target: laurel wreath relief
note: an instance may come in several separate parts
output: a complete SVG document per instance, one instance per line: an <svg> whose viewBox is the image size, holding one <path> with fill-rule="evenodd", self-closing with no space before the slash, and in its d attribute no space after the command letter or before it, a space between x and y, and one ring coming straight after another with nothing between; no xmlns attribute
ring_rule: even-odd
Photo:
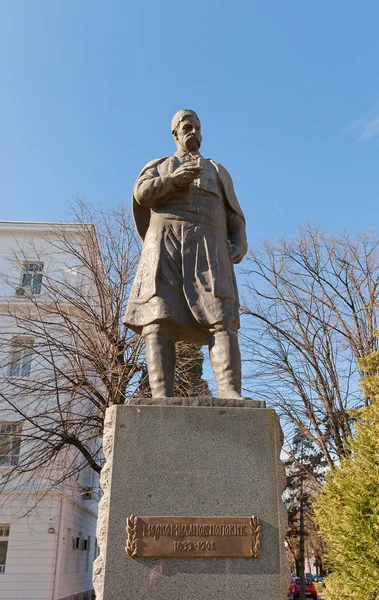
<svg viewBox="0 0 379 600"><path fill-rule="evenodd" d="M257 558L260 556L261 544L261 526L259 521L257 517L252 516L250 520L250 528L252 547L250 551L252 558Z"/></svg>
<svg viewBox="0 0 379 600"><path fill-rule="evenodd" d="M127 540L125 549L126 553L130 558L134 558L137 554L138 550L138 524L139 518L133 515L127 518L126 525Z"/></svg>

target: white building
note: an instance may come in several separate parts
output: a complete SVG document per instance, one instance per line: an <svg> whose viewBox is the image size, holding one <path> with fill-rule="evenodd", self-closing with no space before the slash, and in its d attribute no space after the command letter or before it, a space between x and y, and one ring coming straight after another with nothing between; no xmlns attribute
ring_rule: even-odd
<svg viewBox="0 0 379 600"><path fill-rule="evenodd" d="M53 482L79 459L72 450L66 450L63 458L38 469L36 477L30 477L27 472L17 475L0 493L0 600L92 600L92 564L97 552L95 532L98 500L98 478L90 468L56 486ZM67 277L70 286L81 285L82 266L75 263L72 256L64 256L54 243L58 224L14 222L0 222L0 483L15 466L22 465L26 458L38 460L38 446L34 445L32 437L21 435L25 426L20 416L20 409L29 416L41 406L41 401L28 392L28 383L36 372L45 373L48 367L34 351L34 335L26 335L16 316L34 308L29 294L43 302L45 276L48 270L56 274L63 285ZM43 401L48 408L47 417L50 421L57 399L52 395L51 403L45 394ZM58 225L74 239L79 230L77 225ZM1 399L2 392L17 404L18 412L13 410L10 402ZM12 384L18 392L12 395ZM26 383L22 393L22 382ZM32 426L29 421L29 435Z"/></svg>

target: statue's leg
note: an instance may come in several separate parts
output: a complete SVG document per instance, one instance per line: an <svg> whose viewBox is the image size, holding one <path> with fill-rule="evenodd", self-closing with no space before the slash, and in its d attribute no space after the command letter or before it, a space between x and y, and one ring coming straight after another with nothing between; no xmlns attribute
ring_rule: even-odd
<svg viewBox="0 0 379 600"><path fill-rule="evenodd" d="M211 364L216 382L217 388L218 396L222 398L241 398L241 358L237 333L233 331L224 331L214 331L210 337L209 346L209 352Z"/></svg>
<svg viewBox="0 0 379 600"><path fill-rule="evenodd" d="M172 338L172 333L170 327L164 324L153 324L144 327L142 334L146 343L146 359L149 378L149 382L153 398L174 397L175 362L175 344Z"/></svg>

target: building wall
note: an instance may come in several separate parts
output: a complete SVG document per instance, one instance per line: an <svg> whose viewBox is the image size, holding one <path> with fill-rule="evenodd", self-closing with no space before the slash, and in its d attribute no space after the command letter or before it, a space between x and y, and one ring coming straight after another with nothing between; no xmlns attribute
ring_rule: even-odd
<svg viewBox="0 0 379 600"><path fill-rule="evenodd" d="M92 589L92 566L96 550L96 518L92 512L85 508L79 506L70 499L65 498L63 505L61 529L60 554L58 558L58 567L59 571L57 593L57 599L65 598ZM75 540L80 536L82 540L89 539L89 550L73 548L73 539Z"/></svg>
<svg viewBox="0 0 379 600"><path fill-rule="evenodd" d="M10 524L5 572L0 574L0 600L90 600L92 587L92 565L96 549L96 539L95 535L98 498L95 492L91 499L85 500L83 495L84 487L89 487L89 479L85 472L77 483L61 485L55 492L49 491L44 498L44 476L40 473L39 481L24 481L22 476L0 496L0 524ZM11 301L13 307L22 307L27 300L15 296L15 288L21 280L21 268L15 259L32 261L41 260L49 270L53 269L62 281L69 279L71 284L81 285L81 272L70 257L57 254L48 244L49 235L54 239L53 224L0 223L0 325L4 330L8 328L8 333L18 335L14 325L4 314L7 301ZM11 411L0 402L0 421L12 421ZM84 549L81 541L79 548L73 548L73 538L89 539L89 550ZM30 398L20 398L20 402L31 405ZM0 479L8 467L0 465ZM21 445L21 453L29 451L26 443ZM9 353L9 348L2 347L0 353ZM68 226L69 230L75 233L75 227ZM39 238L42 229L44 239ZM48 528L53 528L54 532L49 533ZM12 281L7 285L6 278ZM97 487L97 481L91 481ZM52 474L51 468L47 476Z"/></svg>
<svg viewBox="0 0 379 600"><path fill-rule="evenodd" d="M44 270L54 274L56 278L62 281L68 280L72 284L82 285L82 274L76 260L66 252L57 249L50 244L50 240L54 242L54 228L60 224L26 223L0 222L0 298L11 298L20 303L20 298L15 297L15 287L21 284L22 273L21 262L26 261L44 261ZM60 229L64 227L67 232L75 236L75 226L61 225Z"/></svg>
<svg viewBox="0 0 379 600"><path fill-rule="evenodd" d="M22 517L19 516L31 508L35 499L21 494L8 496L2 499L0 509L0 522L10 524L10 531L5 569L5 572L0 575L0 600L19 600L23 599L34 600L48 600L53 598L52 594L56 559L57 539L55 535L48 533L48 528L58 522L60 500L56 497L45 498L39 505L37 509Z"/></svg>
<svg viewBox="0 0 379 600"><path fill-rule="evenodd" d="M92 590L92 565L96 549L96 513L65 495L52 494L43 499L34 507L36 499L35 495L25 494L12 494L1 500L0 511L0 524L10 524L10 531L5 571L0 576L0 600L58 600ZM81 548L73 548L72 539L90 539L90 546L88 551ZM55 533L49 533L49 528L53 528Z"/></svg>

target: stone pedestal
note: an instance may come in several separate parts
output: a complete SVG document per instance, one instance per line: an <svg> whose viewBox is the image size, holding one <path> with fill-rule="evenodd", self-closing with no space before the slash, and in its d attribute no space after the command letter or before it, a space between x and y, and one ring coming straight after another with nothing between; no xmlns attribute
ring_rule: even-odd
<svg viewBox="0 0 379 600"><path fill-rule="evenodd" d="M100 507L98 526L98 542L101 552L94 566L94 585L98 600L286 600L289 583L289 572L283 544L287 518L281 496L285 486L285 474L280 458L282 434L277 416L273 409L255 408L263 405L247 400L233 401L214 399L175 399L165 400L140 400L133 405L115 406L107 410L104 440L104 450L107 461L102 472L101 482L104 494ZM261 558L191 558L131 559L125 554L126 536L126 520L131 514L149 516L224 516L247 517L254 514L261 522Z"/></svg>

